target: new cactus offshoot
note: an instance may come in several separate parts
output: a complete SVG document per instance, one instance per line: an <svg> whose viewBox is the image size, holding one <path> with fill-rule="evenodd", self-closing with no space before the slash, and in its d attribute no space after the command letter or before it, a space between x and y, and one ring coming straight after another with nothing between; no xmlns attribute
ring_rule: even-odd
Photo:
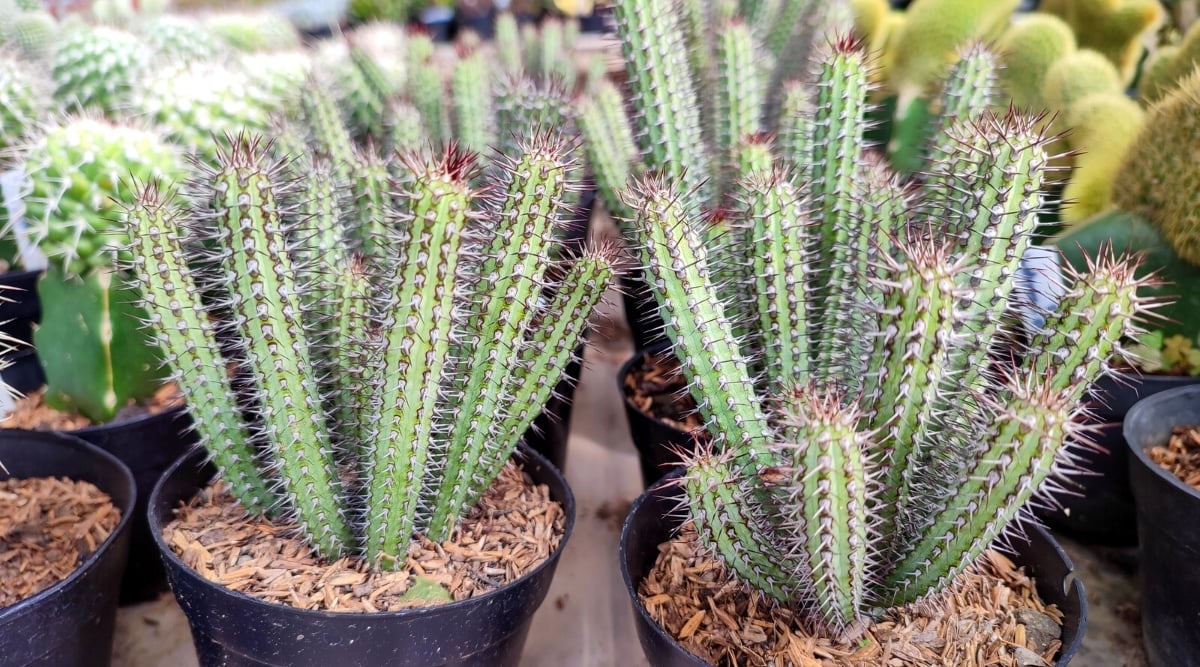
<svg viewBox="0 0 1200 667"><path fill-rule="evenodd" d="M622 41L643 55L628 62L635 116L629 124L617 103L600 98L585 114L584 131L593 155L604 155L605 131L640 142L608 141L607 161L592 161L607 183L625 183L617 208L626 212L666 329L713 441L687 460L684 511L713 555L743 580L833 636L853 636L885 611L940 592L992 545L1019 538L1024 505L1054 489L1056 477L1071 472L1070 442L1081 442L1081 400L1090 382L1106 372L1153 303L1139 298L1135 265L1103 251L1085 272L1066 271L1055 310L1036 312L1029 286L1016 280L1022 256L1038 234L1048 160L1042 118L1011 110L992 110L996 56L979 47L967 48L946 77L920 180L904 183L866 141L870 61L855 39L820 37L810 79L787 84L776 138L763 134L762 117L752 114L748 131L713 133L730 147L714 155L695 119L703 118L681 29L664 28L678 4L669 0L623 0L616 5ZM700 174L722 174L723 197L694 178ZM734 110L718 104L712 116L726 123ZM722 58L738 58L736 49L721 47Z"/></svg>
<svg viewBox="0 0 1200 667"><path fill-rule="evenodd" d="M319 156L276 161L264 143L243 137L232 140L201 176L186 184L150 182L139 186L136 204L127 209L133 265L150 324L184 395L197 432L231 493L249 510L294 522L320 555L329 559L358 554L377 567L401 567L415 534L441 542L498 476L554 389L582 338L587 317L613 277L614 251L605 247L589 247L576 256L556 259L559 229L574 213L562 203L574 185L567 176L573 167L568 143L538 131L507 156L493 156L499 175L486 186L476 188L476 156L452 146L439 154L409 152L390 160L383 207L366 197L342 198L339 171L353 179L378 176L377 170L327 163Z"/></svg>

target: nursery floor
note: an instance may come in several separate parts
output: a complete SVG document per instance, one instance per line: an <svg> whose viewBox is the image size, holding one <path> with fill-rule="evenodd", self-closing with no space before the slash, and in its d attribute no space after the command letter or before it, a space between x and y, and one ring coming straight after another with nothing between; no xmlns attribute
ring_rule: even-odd
<svg viewBox="0 0 1200 667"><path fill-rule="evenodd" d="M616 557L620 525L631 501L641 492L639 470L616 385L616 370L633 352L617 298L614 312L593 333L594 347L588 351L582 383L577 390L566 471L578 503L577 522L546 601L534 619L522 664L531 667L637 667L645 664L634 629L630 605L622 585ZM1136 559L1133 551L1092 549L1063 540L1087 589L1090 606L1087 639L1073 664L1089 667L1143 667L1146 663L1141 649L1137 597L1133 575ZM114 660L115 667L191 667L196 664L187 623L169 593L157 601L120 610Z"/></svg>

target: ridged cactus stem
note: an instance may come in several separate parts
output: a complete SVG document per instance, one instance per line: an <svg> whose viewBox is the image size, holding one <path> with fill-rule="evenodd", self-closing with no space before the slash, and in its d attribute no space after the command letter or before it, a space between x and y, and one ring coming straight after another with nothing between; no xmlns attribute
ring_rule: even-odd
<svg viewBox="0 0 1200 667"><path fill-rule="evenodd" d="M505 71L511 74L520 74L523 70L521 44L518 26L515 16L510 12L502 12L496 17L495 26L495 43L500 65Z"/></svg>
<svg viewBox="0 0 1200 667"><path fill-rule="evenodd" d="M477 152L485 151L495 143L495 135L491 125L493 116L491 90L491 74L488 61L483 51L479 50L459 59L455 65L451 78L453 112L457 141L467 149Z"/></svg>
<svg viewBox="0 0 1200 667"><path fill-rule="evenodd" d="M387 226L391 219L387 210L393 202L391 197L392 183L387 164L367 151L356 151L353 162L349 165L350 179L350 193L354 200L346 223L357 247L373 266L385 266L395 253L388 243L392 238Z"/></svg>
<svg viewBox="0 0 1200 667"><path fill-rule="evenodd" d="M287 235L281 221L277 192L280 175L278 165L267 164L261 146L240 141L218 159L218 167L210 176L215 226L221 247L235 249L225 252L220 263L230 289L229 307L237 319L243 355L239 362L253 384L263 419L261 437L278 462L284 494L298 524L322 556L336 559L353 541L340 504L340 483L334 466L333 453L300 316L301 311L291 258L286 253Z"/></svg>
<svg viewBox="0 0 1200 667"><path fill-rule="evenodd" d="M1076 403L1069 391L1056 391L1042 382L1010 380L1003 398L988 407L994 414L987 432L979 445L984 451L973 458L976 463L953 490L949 506L936 515L922 536L904 552L885 582L890 604L903 604L917 600L952 579L978 558L1019 514L1023 506L1052 472L1061 444L1070 440L1075 429Z"/></svg>
<svg viewBox="0 0 1200 667"><path fill-rule="evenodd" d="M747 24L734 20L723 26L716 36L716 67L717 77L715 115L715 157L717 165L723 174L721 192L729 192L729 174L735 166L735 147L744 136L757 133L760 128L760 116L765 97L765 83L760 73L753 34Z"/></svg>
<svg viewBox="0 0 1200 667"><path fill-rule="evenodd" d="M995 55L977 42L963 50L960 58L951 69L943 85L939 100L939 110L928 145L928 161L935 164L945 160L954 152L956 141L951 129L955 123L979 117L993 105L996 90L999 64Z"/></svg>
<svg viewBox="0 0 1200 667"><path fill-rule="evenodd" d="M779 122L779 151L784 160L795 167L805 180L811 180L814 151L813 145L815 132L814 123L816 119L813 97L808 86L798 81L785 83Z"/></svg>
<svg viewBox="0 0 1200 667"><path fill-rule="evenodd" d="M372 288L361 257L353 255L338 274L336 310L334 314L332 338L336 345L331 350L327 369L333 385L334 399L330 402L335 408L331 416L331 426L336 436L341 451L353 457L361 455L370 433L362 421L370 408L370 383L366 373L373 365L367 343L371 338L369 332L372 322Z"/></svg>
<svg viewBox="0 0 1200 667"><path fill-rule="evenodd" d="M736 346L731 323L713 285L707 254L689 206L662 177L650 176L634 182L628 194L628 203L636 212L634 221L642 251L642 260L665 320L665 332L674 345L701 412L712 424L719 444L739 453L739 466L768 460L771 435L765 416L755 394L747 363ZM708 397L724 397L721 402L709 402Z"/></svg>
<svg viewBox="0 0 1200 667"><path fill-rule="evenodd" d="M871 551L872 516L869 489L874 480L866 454L869 438L857 429L861 417L856 406L842 407L842 396L811 387L796 389L783 408L780 445L781 455L790 457L790 473L786 490L788 504L799 509L799 516L786 518L783 530L796 532L807 566L807 573L818 612L828 627L840 634L860 620L868 594L869 574L873 559Z"/></svg>
<svg viewBox="0 0 1200 667"><path fill-rule="evenodd" d="M404 196L408 201L408 218L396 226L403 254L390 277L391 302L398 306L381 326L386 339L380 371L376 375L383 386L377 391L379 410L369 421L378 429L366 456L367 504L369 511L364 539L368 562L401 568L412 532L426 522L429 513L426 475L440 420L438 387L447 381L460 247L469 213L470 190L469 185L474 159L452 147L441 157L429 163L412 165L417 177ZM444 461L447 470L457 462Z"/></svg>
<svg viewBox="0 0 1200 667"><path fill-rule="evenodd" d="M348 167L354 157L354 144L340 117L336 101L322 86L316 79L310 79L306 89L306 94L299 96L301 113L310 135L311 141L316 151L328 157L333 170L335 181L340 188L351 182Z"/></svg>
<svg viewBox="0 0 1200 667"><path fill-rule="evenodd" d="M427 35L410 35L409 40L408 85L408 94L414 107L419 111L429 137L435 147L439 147L450 139L449 122L441 76L438 68L430 61L434 46Z"/></svg>
<svg viewBox="0 0 1200 667"><path fill-rule="evenodd" d="M700 107L701 128L704 141L711 146L715 146L717 129L715 103L716 80L717 76L712 43L712 33L707 6L709 0L682 0L679 4L680 24L685 34L688 57L692 78Z"/></svg>
<svg viewBox="0 0 1200 667"><path fill-rule="evenodd" d="M577 108L577 121L584 140L584 147L596 181L598 194L612 217L617 220L627 220L633 216L618 193L624 188L629 177L640 170L640 158L629 121L625 113L621 94L611 82L604 80L597 85L592 94L581 100Z"/></svg>
<svg viewBox="0 0 1200 667"><path fill-rule="evenodd" d="M805 18L806 14L812 12L815 5L820 4L811 0L782 0L776 16L773 17L764 41L767 51L776 59L783 57L785 50L795 34L801 21Z"/></svg>
<svg viewBox="0 0 1200 667"><path fill-rule="evenodd" d="M506 221L502 233L490 240L478 281L487 287L472 316L480 339L488 342L464 351L470 359L449 451L446 456L448 466L439 490L429 534L441 535L448 531L469 499L482 492L475 480L486 449L500 444L492 441L501 434L482 425L496 422L510 388L494 384L496 378L511 376L508 372L519 364L521 346L541 295L546 256L557 234L557 211L568 184L569 161L564 147L543 137L531 140L526 151L511 164L503 165L506 182L499 215ZM499 354L497 345L506 348Z"/></svg>
<svg viewBox="0 0 1200 667"><path fill-rule="evenodd" d="M699 103L688 60L683 31L679 28L673 0L622 0L615 5L618 28L639 129L638 140L648 168L663 171L671 181L678 183L681 192L699 192L704 200L709 189L708 180L712 171L700 128Z"/></svg>
<svg viewBox="0 0 1200 667"><path fill-rule="evenodd" d="M156 184L140 185L135 202L124 215L129 237L141 250L133 253L133 272L141 288L149 326L164 353L164 363L170 368L183 395L200 443L209 453L234 497L250 512L264 512L275 505L276 498L266 485L256 466L256 457L250 436L239 416L240 411L209 315L192 272L181 235L181 212L173 205L171 193L161 193Z"/></svg>

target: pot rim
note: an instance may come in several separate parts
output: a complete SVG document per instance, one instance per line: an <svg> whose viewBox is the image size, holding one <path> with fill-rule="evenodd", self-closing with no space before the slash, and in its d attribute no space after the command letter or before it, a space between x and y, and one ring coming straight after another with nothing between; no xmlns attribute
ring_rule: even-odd
<svg viewBox="0 0 1200 667"><path fill-rule="evenodd" d="M664 352L670 352L673 346L668 340L654 344L647 348L637 349L632 356L621 365L616 376L616 384L623 401L628 408L659 424L680 434L685 437L691 437L696 432L683 430L659 417L648 413L632 402L625 387L624 380L632 371L634 366L650 354L660 354Z"/></svg>
<svg viewBox="0 0 1200 667"><path fill-rule="evenodd" d="M397 611L357 612L300 609L289 605L270 602L228 588L206 579L180 559L178 555L163 541L158 500L165 481L174 476L179 469L191 463L194 457L204 454L204 464L208 463L207 451L201 449L185 454L170 465L157 481L149 497L148 517L152 536L161 556L187 576L215 590L223 597L239 604L248 604L264 614L281 611L318 619L346 619L366 617L398 620L434 612L453 612L481 603L485 604L495 597L499 597L513 587L535 577L558 560L572 535L576 517L576 505L574 495L563 473L542 455L522 443L514 454L517 459L533 459L562 481L564 496L556 501L562 505L566 519L559 545L536 567L512 582L481 595L438 605L412 608Z"/></svg>
<svg viewBox="0 0 1200 667"><path fill-rule="evenodd" d="M637 586L632 578L625 555L633 524L633 518L640 508L651 499L653 495L669 491L672 486L678 487L683 471L679 468L669 473L641 494L632 504L622 524L619 541L619 562L622 580L638 614L646 622L657 629L677 647L700 665L709 664L682 645L651 617L637 592ZM1056 555L1066 565L1066 574L1059 585L1063 590L1064 599L1079 597L1080 605L1079 630L1070 646L1064 644L1060 647L1056 665L1060 664L1061 656L1075 657L1086 634L1088 613L1086 596L1081 579L1077 575L1075 564L1062 546L1040 522L1030 520L1020 527L1022 531L1035 533L1052 547ZM1030 541L1027 536L1021 535L1020 540ZM1050 585L1056 585L1053 581L1047 580Z"/></svg>
<svg viewBox="0 0 1200 667"><path fill-rule="evenodd" d="M7 615L27 606L34 606L76 582L106 553L113 543L128 527L132 521L137 500L136 483L130 470L119 459L108 452L67 432L55 431L33 431L25 429L0 429L0 440L7 438L40 438L58 440L62 444L77 448L87 455L104 460L106 464L116 468L128 487L128 502L122 506L110 491L97 486L122 513L118 523L103 542L66 577L34 595L6 607L0 607L0 622ZM29 479L29 477L22 477L18 479Z"/></svg>
<svg viewBox="0 0 1200 667"><path fill-rule="evenodd" d="M1135 443L1130 436L1130 423L1135 422L1139 415L1156 407L1161 403L1166 402L1183 395L1194 394L1195 401L1200 402L1200 384L1192 384L1167 390L1138 401L1130 410L1124 423L1123 433L1127 448L1144 467L1148 468L1150 472L1196 500L1200 502L1200 491L1187 484L1149 458L1147 451L1151 447L1166 444L1161 442L1149 442L1143 445ZM1172 429L1177 426L1200 426L1200 424L1181 424L1171 421Z"/></svg>

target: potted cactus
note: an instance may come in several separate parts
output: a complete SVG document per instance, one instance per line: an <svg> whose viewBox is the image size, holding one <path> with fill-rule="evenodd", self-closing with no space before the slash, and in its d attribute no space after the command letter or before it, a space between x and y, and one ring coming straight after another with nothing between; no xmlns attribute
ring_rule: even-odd
<svg viewBox="0 0 1200 667"><path fill-rule="evenodd" d="M540 604L571 527L572 500L561 474L519 443L574 355L589 313L613 277L613 252L603 246L554 261L555 228L566 220L562 206L571 167L566 143L540 133L522 142L519 152L491 160L503 169L488 193L472 187L476 158L452 146L442 154L410 153L392 165L399 203L363 219L370 201L355 200L349 215L334 215L315 171L300 183L289 180L262 142L241 138L181 194L174 183L146 184L128 213L132 260L151 323L186 399L204 452L182 460L164 476L151 498L151 516L174 591L187 613L203 664L324 664L516 664L532 612ZM238 559L239 549L285 550L306 563L288 577L329 577L349 571L354 585L369 576L386 589L337 584L334 597L295 606L270 595L270 571L255 576L265 588L223 582L187 545L212 539L189 532L210 527L200 514L222 506L230 509L218 528L227 535L259 535L222 541L235 550L214 557ZM430 564L422 552L468 554L464 540L489 540L499 523L515 519L510 534L535 535L542 557L499 556L524 567L494 567L497 555L481 556L491 574L457 574ZM548 486L527 514L490 490L497 478L520 490ZM361 253L351 242L366 237L379 255ZM198 491L217 470L221 486Z"/></svg>
<svg viewBox="0 0 1200 667"><path fill-rule="evenodd" d="M644 501L625 524L626 575L650 659L690 665L687 650L713 660L724 650L701 641L726 616L744 613L720 600L749 599L750 608L783 608L760 628L790 616L793 635L806 626L850 652L857 642L880 643L870 623L920 600L934 600L993 545L1009 544L1035 575L1043 599L1079 614L1062 628L1059 647L977 635L973 640L1037 653L1065 665L1080 638L1083 599L1078 588L1065 598L1061 579L1070 563L1015 547L1030 501L1054 502L1051 493L1073 469L1069 443L1084 439L1082 401L1092 380L1105 374L1150 304L1138 296L1136 265L1104 251L1090 261L1087 273L1067 269L1055 309L1030 318L1035 296L1017 278L1022 257L1038 233L1048 138L1039 131L1039 118L1014 111L945 118L932 139L935 157L922 187L905 186L862 141L870 70L855 40L832 40L816 78L814 113L785 116L777 163L767 141L733 184L737 202L711 225L702 214L693 190L671 175L653 174L637 179L624 197L675 356L712 440L684 455L686 470L673 491L693 533L659 548L653 539L669 536L669 527L638 515L662 509L663 503ZM715 568L711 590L646 588L642 577L659 566L666 582L681 568ZM698 599L718 605L711 614L689 615L665 600ZM951 76L978 71L976 50ZM730 573L737 593L716 595ZM766 636L765 646L793 646L778 636ZM1033 540L1053 553L1052 540L1040 533ZM669 558L680 551L696 556L685 562Z"/></svg>
<svg viewBox="0 0 1200 667"><path fill-rule="evenodd" d="M82 115L48 127L21 150L20 209L8 228L23 246L42 253L50 265L35 285L43 315L32 336L38 354L28 349L4 375L13 386L27 395L14 406L6 427L69 432L117 456L134 471L141 491L135 512L129 571L121 596L127 602L150 598L166 588L165 578L145 520L145 499L161 472L193 444L177 400L173 400L156 352L140 327L146 313L134 305L137 292L125 284L128 277L115 270L107 246L119 240L119 228L113 220L121 201L130 202L131 193L121 179L176 177L183 172L180 154L153 131Z"/></svg>

